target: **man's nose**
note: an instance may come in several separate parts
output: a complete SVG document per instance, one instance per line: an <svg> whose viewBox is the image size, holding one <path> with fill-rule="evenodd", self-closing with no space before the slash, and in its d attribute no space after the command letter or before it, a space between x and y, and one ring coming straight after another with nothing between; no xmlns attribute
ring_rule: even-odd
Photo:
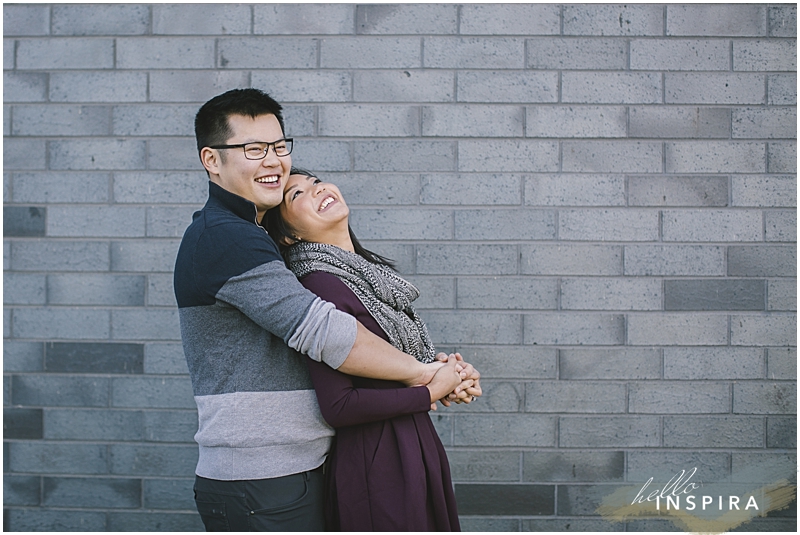
<svg viewBox="0 0 800 535"><path fill-rule="evenodd" d="M267 152L264 158L261 160L263 165L267 167L273 167L280 164L280 158L277 156L274 145L270 145L267 149Z"/></svg>

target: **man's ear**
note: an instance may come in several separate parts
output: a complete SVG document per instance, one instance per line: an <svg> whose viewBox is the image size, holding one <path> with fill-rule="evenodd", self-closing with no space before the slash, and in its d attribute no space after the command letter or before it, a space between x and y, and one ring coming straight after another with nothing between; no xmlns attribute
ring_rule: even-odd
<svg viewBox="0 0 800 535"><path fill-rule="evenodd" d="M221 154L216 150L208 147L203 147L200 152L200 158L202 164L209 174L218 175L219 171Z"/></svg>

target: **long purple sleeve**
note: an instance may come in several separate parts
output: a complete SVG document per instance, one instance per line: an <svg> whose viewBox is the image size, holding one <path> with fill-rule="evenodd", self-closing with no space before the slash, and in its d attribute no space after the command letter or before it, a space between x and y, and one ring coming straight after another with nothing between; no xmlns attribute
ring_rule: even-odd
<svg viewBox="0 0 800 535"><path fill-rule="evenodd" d="M398 416L428 411L430 407L430 392L425 386L407 388L395 382L365 379L347 375L331 368L325 364L308 359L309 369L323 417L332 427L342 427L384 420ZM300 283L323 299L332 303L339 309L352 315L368 329L385 340L388 338L357 297L343 282L333 275L322 272L313 272L302 279Z"/></svg>

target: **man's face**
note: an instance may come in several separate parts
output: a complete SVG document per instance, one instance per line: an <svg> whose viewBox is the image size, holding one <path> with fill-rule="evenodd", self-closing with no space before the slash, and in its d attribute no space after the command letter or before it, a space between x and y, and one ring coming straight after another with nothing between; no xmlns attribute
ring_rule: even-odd
<svg viewBox="0 0 800 535"><path fill-rule="evenodd" d="M216 149L204 148L202 158L204 164L210 175L210 179L225 189L250 201L256 205L259 221L267 210L280 204L283 196L283 189L289 176L292 162L291 155L277 157L274 148L270 146L267 156L260 160L247 159L242 148L224 149ZM224 144L229 145L256 142L274 142L284 137L280 124L273 114L252 117L240 115L229 116L228 123L233 134Z"/></svg>

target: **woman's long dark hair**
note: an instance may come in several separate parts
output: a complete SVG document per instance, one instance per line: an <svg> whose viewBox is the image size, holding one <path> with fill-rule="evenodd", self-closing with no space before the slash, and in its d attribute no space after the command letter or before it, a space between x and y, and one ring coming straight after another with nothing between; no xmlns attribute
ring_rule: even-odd
<svg viewBox="0 0 800 535"><path fill-rule="evenodd" d="M291 246L285 243L296 241L293 235L293 232L280 213L280 207L276 206L266 212L266 216L263 221L266 223L266 227L269 234L277 244L282 254L286 257L286 252ZM348 223L348 232L354 248L355 253L361 256L372 263L386 266L396 270L395 265L393 260L373 252L362 246ZM309 171L301 168L292 167L289 174L298 174L317 178L317 176Z"/></svg>

